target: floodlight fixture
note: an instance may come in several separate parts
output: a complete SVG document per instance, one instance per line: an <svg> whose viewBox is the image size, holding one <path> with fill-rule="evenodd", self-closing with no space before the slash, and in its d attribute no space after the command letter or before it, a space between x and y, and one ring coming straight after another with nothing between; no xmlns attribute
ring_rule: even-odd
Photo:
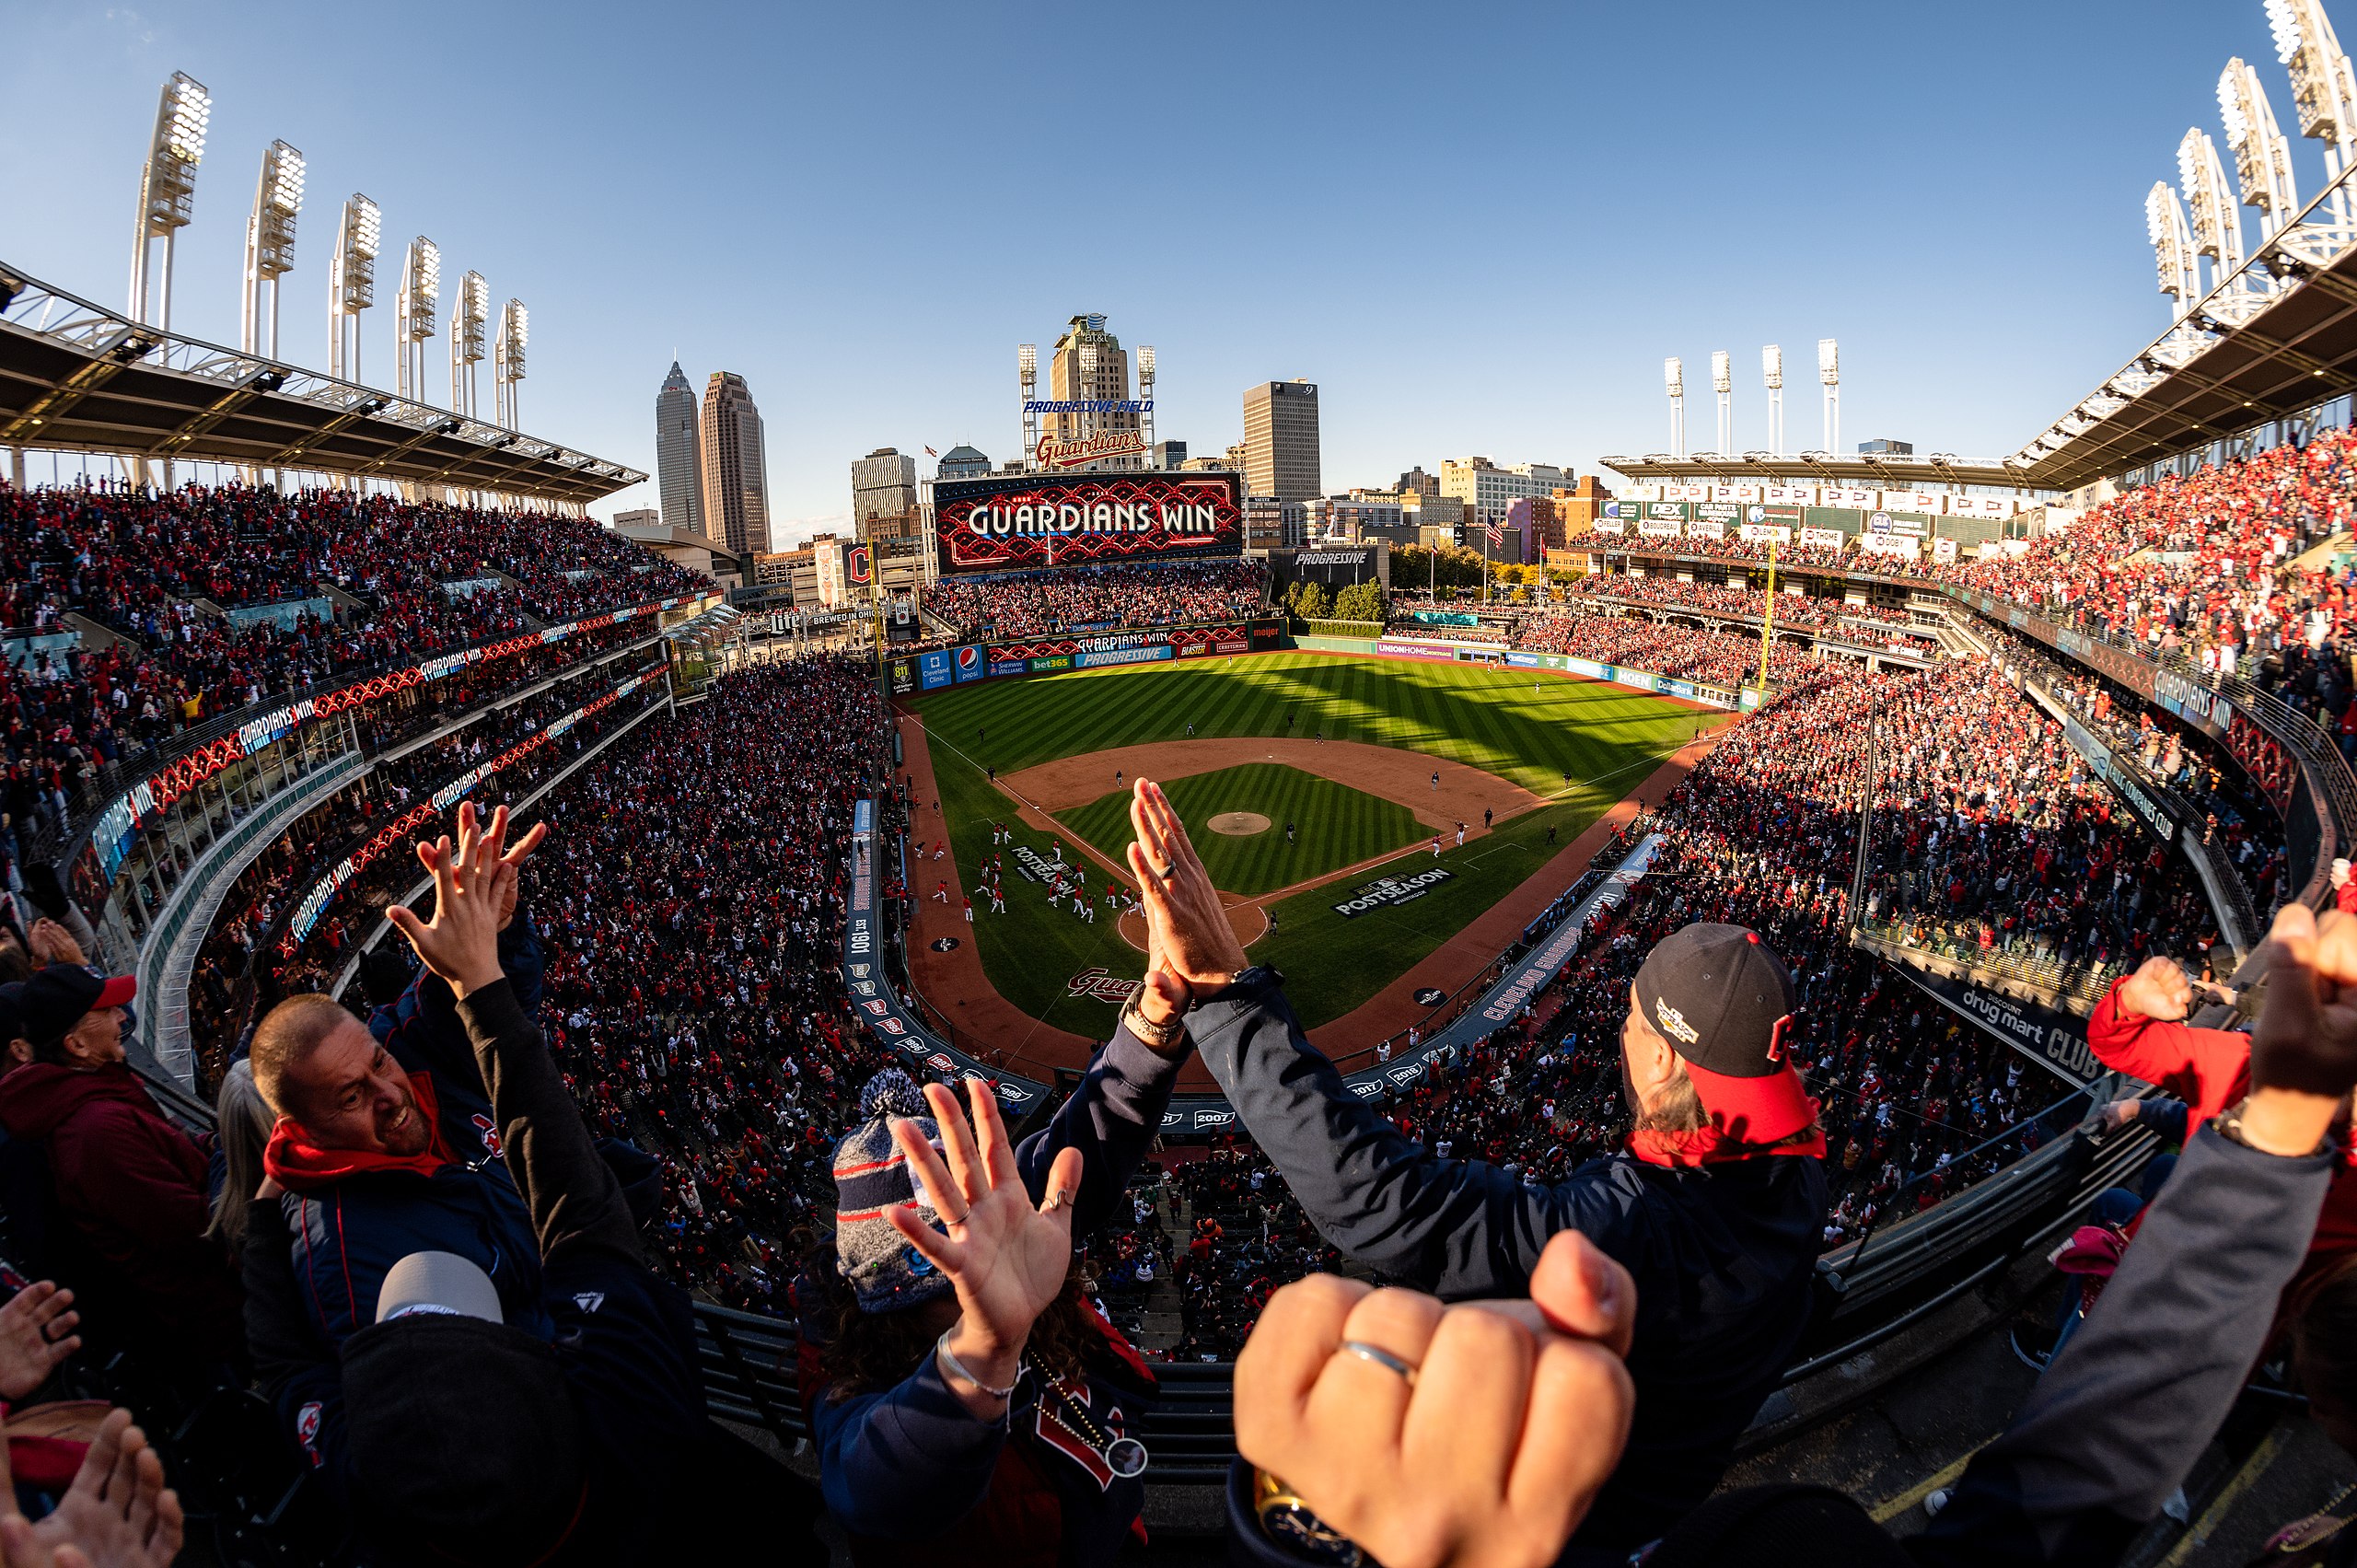
<svg viewBox="0 0 2357 1568"><path fill-rule="evenodd" d="M485 356L485 331L489 314L488 284L478 272L469 271L459 280L447 323L452 411L474 418L477 408L475 367Z"/></svg>
<svg viewBox="0 0 2357 1568"><path fill-rule="evenodd" d="M241 299L241 347L246 353L278 357L280 279L292 269L295 235L304 189L305 165L301 153L283 140L274 140L263 153L253 207L247 226ZM263 331L262 293L266 286L269 296L266 343Z"/></svg>
<svg viewBox="0 0 2357 1568"><path fill-rule="evenodd" d="M517 384L526 377L528 333L528 315L525 305L512 297L503 306L500 326L494 347L495 422L502 427L512 430L519 428Z"/></svg>
<svg viewBox="0 0 2357 1568"><path fill-rule="evenodd" d="M1150 465L1155 444L1154 426L1154 389L1156 372L1156 356L1154 345L1141 345L1136 352L1138 374L1138 395L1141 404L1141 435L1147 451L1146 461Z"/></svg>
<svg viewBox="0 0 2357 1568"><path fill-rule="evenodd" d="M2181 188L2189 219L2195 254L2212 257L2213 285L2240 271L2244 257L2239 201L2228 187L2213 140L2197 128L2189 128L2178 145L2177 155Z"/></svg>
<svg viewBox="0 0 2357 1568"><path fill-rule="evenodd" d="M2357 80L2352 80L2351 63L2341 51L2320 0L2266 0L2266 10L2280 61L2290 74L2296 121L2301 135L2327 143L2327 172L2336 180L2350 169L2351 143L2357 140ZM2345 202L2335 200L2342 220L2349 218Z"/></svg>
<svg viewBox="0 0 2357 1568"><path fill-rule="evenodd" d="M1763 346L1761 354L1764 383L1767 389L1772 390L1781 390L1782 386L1782 358L1780 345L1771 344Z"/></svg>
<svg viewBox="0 0 2357 1568"><path fill-rule="evenodd" d="M1038 365L1038 352L1036 343L1018 343L1018 374L1021 398L1022 460L1027 470L1035 463L1038 440L1038 416L1035 405Z"/></svg>
<svg viewBox="0 0 2357 1568"><path fill-rule="evenodd" d="M1717 422L1714 451L1723 454L1733 452L1731 356L1727 351L1713 351L1711 361L1712 382L1716 400Z"/></svg>
<svg viewBox="0 0 2357 1568"><path fill-rule="evenodd" d="M157 115L142 176L128 312L135 322L152 321L168 330L174 236L192 220L194 179L203 153L211 106L210 95L203 86L184 73L175 72L161 89ZM149 274L152 241L160 238L164 243L161 283L151 305Z"/></svg>
<svg viewBox="0 0 2357 1568"><path fill-rule="evenodd" d="M344 203L330 267L330 374L339 378L357 382L360 377L360 312L374 305L374 266L381 238L381 214L375 202L356 192Z"/></svg>
<svg viewBox="0 0 2357 1568"><path fill-rule="evenodd" d="M419 235L407 247L397 300L397 346L401 355L396 389L403 398L424 401L424 344L435 337L439 287L439 249L429 238Z"/></svg>
<svg viewBox="0 0 2357 1568"><path fill-rule="evenodd" d="M1037 346L1032 343L1018 344L1018 369L1021 376L1027 378L1036 377L1037 369Z"/></svg>
<svg viewBox="0 0 2357 1568"><path fill-rule="evenodd" d="M1686 456L1683 418L1683 396L1682 358L1669 355L1664 362L1665 384L1671 408L1671 447L1674 458L1681 459Z"/></svg>
<svg viewBox="0 0 2357 1568"><path fill-rule="evenodd" d="M1780 344L1763 345L1761 359L1764 383L1769 395L1770 448L1775 457L1782 458L1783 453L1782 380L1782 357Z"/></svg>
<svg viewBox="0 0 2357 1568"><path fill-rule="evenodd" d="M1829 453L1839 450L1839 360L1838 341L1832 338L1818 339L1817 356L1822 394L1821 412L1823 430L1823 448Z"/></svg>
<svg viewBox="0 0 2357 1568"><path fill-rule="evenodd" d="M2154 251L2158 290L2176 298L2176 316L2181 319L2200 297L2195 251L2185 212L2176 191L2165 181L2156 181L2147 192L2146 208L2148 237Z"/></svg>
<svg viewBox="0 0 2357 1568"><path fill-rule="evenodd" d="M2241 201L2264 212L2263 236L2281 228L2298 210L2296 181L2291 160L2289 141L2281 131L2256 69L2238 57L2230 60L2218 83L2218 96L2229 149L2234 155Z"/></svg>

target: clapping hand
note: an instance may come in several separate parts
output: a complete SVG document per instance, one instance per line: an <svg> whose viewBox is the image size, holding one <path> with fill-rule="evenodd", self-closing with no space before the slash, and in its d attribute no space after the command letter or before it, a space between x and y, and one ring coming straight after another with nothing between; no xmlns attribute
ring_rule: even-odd
<svg viewBox="0 0 2357 1568"><path fill-rule="evenodd" d="M1136 839L1128 846L1127 860L1140 885L1152 948L1162 963L1200 998L1224 988L1247 965L1245 957L1216 891L1178 817L1159 785L1142 778L1135 782L1130 813Z"/></svg>
<svg viewBox="0 0 2357 1568"><path fill-rule="evenodd" d="M42 917L35 922L29 937L29 949L31 957L42 964L59 964L86 965L89 960L79 944L64 926L52 919Z"/></svg>
<svg viewBox="0 0 2357 1568"><path fill-rule="evenodd" d="M2252 1093L2243 1110L2245 1140L2270 1153L2305 1156L2318 1145L2357 1080L2357 918L2331 909L2320 920L2304 905L2290 904L2278 912L2269 937L2270 947L2264 1000L2253 1040L2251 1065Z"/></svg>
<svg viewBox="0 0 2357 1568"><path fill-rule="evenodd" d="M35 1524L15 1512L12 1493L0 1503L9 1510L0 1520L0 1568L168 1568L179 1553L183 1539L183 1516L176 1493L165 1486L162 1463L125 1410L117 1409L104 1420L75 1478L54 1511ZM0 1460L0 1479L6 1478L6 1463Z"/></svg>
<svg viewBox="0 0 2357 1568"><path fill-rule="evenodd" d="M25 1287L0 1308L0 1400L19 1400L39 1388L57 1365L81 1347L81 1339L72 1331L78 1322L78 1313L70 1310L74 1295L45 1280Z"/></svg>
<svg viewBox="0 0 2357 1568"><path fill-rule="evenodd" d="M1632 1384L1622 1363L1633 1331L1637 1293L1629 1273L1575 1231L1553 1237L1532 1277L1530 1301L1444 1305L1426 1295L1316 1274L1273 1295L1237 1363L1235 1423L1239 1453L1291 1487L1312 1511L1387 1568L1543 1568L1553 1562L1620 1456L1635 1405Z"/></svg>
<svg viewBox="0 0 2357 1568"><path fill-rule="evenodd" d="M984 1419L993 1419L1004 1402L979 1390L1014 1386L1032 1324L1063 1289L1072 1257L1072 1202L1081 1183L1083 1157L1075 1147L1062 1150L1050 1167L1046 1198L1035 1207L1026 1189L993 1091L982 1079L967 1079L974 1120L971 1132L950 1088L934 1083L923 1089L943 1139L938 1154L911 1120L895 1119L891 1134L931 1204L947 1225L947 1235L934 1230L908 1205L888 1210L889 1223L955 1285L962 1317L946 1338L950 1353L970 1376L962 1384L945 1364L953 1389Z"/></svg>
<svg viewBox="0 0 2357 1568"><path fill-rule="evenodd" d="M433 921L422 921L405 906L389 907L386 915L409 940L426 967L447 982L460 998L502 978L497 954L497 935L515 907L515 889L522 864L546 837L546 823L537 824L512 850L505 846L509 814L504 805L493 811L488 827L480 827L475 806L470 801L460 806L456 849L447 836L415 846L419 860L434 877L437 901Z"/></svg>

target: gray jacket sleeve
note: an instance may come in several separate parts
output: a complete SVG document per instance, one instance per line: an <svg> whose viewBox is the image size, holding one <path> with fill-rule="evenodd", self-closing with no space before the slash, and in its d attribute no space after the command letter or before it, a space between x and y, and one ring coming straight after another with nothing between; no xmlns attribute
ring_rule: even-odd
<svg viewBox="0 0 2357 1568"><path fill-rule="evenodd" d="M2190 1470L2258 1360L2282 1294L2308 1250L2331 1172L2332 1156L2275 1157L2227 1141L2205 1126L2193 1137L2083 1329L2049 1367L2014 1425L1972 1461L1953 1501L1912 1548L1920 1562L2106 1562L2132 1531L2152 1519Z"/></svg>
<svg viewBox="0 0 2357 1568"><path fill-rule="evenodd" d="M1352 1092L1329 1060L1311 1046L1272 974L1248 971L1248 978L1190 1014L1190 1032L1198 1051L1255 1140L1281 1171L1317 1227L1338 1249L1400 1282L1451 1298L1522 1294L1548 1240L1559 1230L1577 1228L1618 1257L1625 1252L1639 1194L1613 1177L1612 1161L1595 1162L1557 1186L1532 1188L1488 1163L1437 1158Z"/></svg>

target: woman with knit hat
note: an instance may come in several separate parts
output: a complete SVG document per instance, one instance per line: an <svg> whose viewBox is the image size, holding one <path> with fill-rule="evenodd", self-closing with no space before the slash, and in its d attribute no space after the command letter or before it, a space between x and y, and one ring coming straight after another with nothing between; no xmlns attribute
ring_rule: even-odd
<svg viewBox="0 0 2357 1568"><path fill-rule="evenodd" d="M1184 982L1157 967L1127 1006L1112 1039L1048 1127L1016 1146L986 1082L969 1078L971 1127L946 1086L918 1087L896 1068L880 1073L861 1093L861 1121L837 1146L837 1231L795 1290L803 1316L802 1396L820 1453L824 1494L862 1566L916 1560L952 1532L961 1562L1078 1566L1111 1562L1125 1539L1137 1536L1148 1454L1134 1434L1156 1382L1130 1344L1083 1299L1074 1266L1074 1239L1109 1220L1160 1123L1187 1047L1182 1016L1190 999Z"/></svg>

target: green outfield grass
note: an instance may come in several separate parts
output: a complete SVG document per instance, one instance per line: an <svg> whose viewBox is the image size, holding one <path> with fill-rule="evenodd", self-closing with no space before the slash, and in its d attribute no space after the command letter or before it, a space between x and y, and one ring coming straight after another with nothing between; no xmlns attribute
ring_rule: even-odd
<svg viewBox="0 0 2357 1568"><path fill-rule="evenodd" d="M1166 790L1185 822L1216 888L1249 897L1283 888L1430 838L1431 834L1406 807L1283 764L1253 763L1165 782ZM1132 834L1129 818L1130 792L1124 790L1058 815L1058 820L1120 864ZM1228 812L1252 812L1269 819L1268 830L1249 836L1228 836L1205 829L1210 819ZM1288 843L1285 828L1290 821L1297 830Z"/></svg>
<svg viewBox="0 0 2357 1568"><path fill-rule="evenodd" d="M1252 947L1251 957L1284 971L1291 1002L1311 1027L1351 1011L1512 890L1688 740L1731 719L1623 688L1550 674L1322 655L1278 654L977 683L931 693L911 704L925 725L960 865L974 866L988 851L990 820L1012 820L1012 805L982 775L1130 744L1197 737L1309 735L1396 747L1486 770L1540 795L1549 803L1435 860L1411 843L1398 865L1402 870L1447 869L1453 876L1415 902L1346 918L1332 910L1357 884L1348 878L1280 901L1272 909L1279 929ZM1134 978L1142 960L1108 918L1087 926L1046 907L1044 893L1008 872L1008 915L977 914L977 938L987 971L1003 995L1036 1016L1084 1034L1110 1030L1113 1008L1066 995L1069 978L1093 966ZM1085 829L1071 824L1064 858L1073 859L1084 832L1118 858L1127 832L1090 819ZM1018 840L1048 854L1049 836L1018 832ZM1182 803L1199 846L1211 839ZM1074 820L1109 806L1102 801L1069 814Z"/></svg>

